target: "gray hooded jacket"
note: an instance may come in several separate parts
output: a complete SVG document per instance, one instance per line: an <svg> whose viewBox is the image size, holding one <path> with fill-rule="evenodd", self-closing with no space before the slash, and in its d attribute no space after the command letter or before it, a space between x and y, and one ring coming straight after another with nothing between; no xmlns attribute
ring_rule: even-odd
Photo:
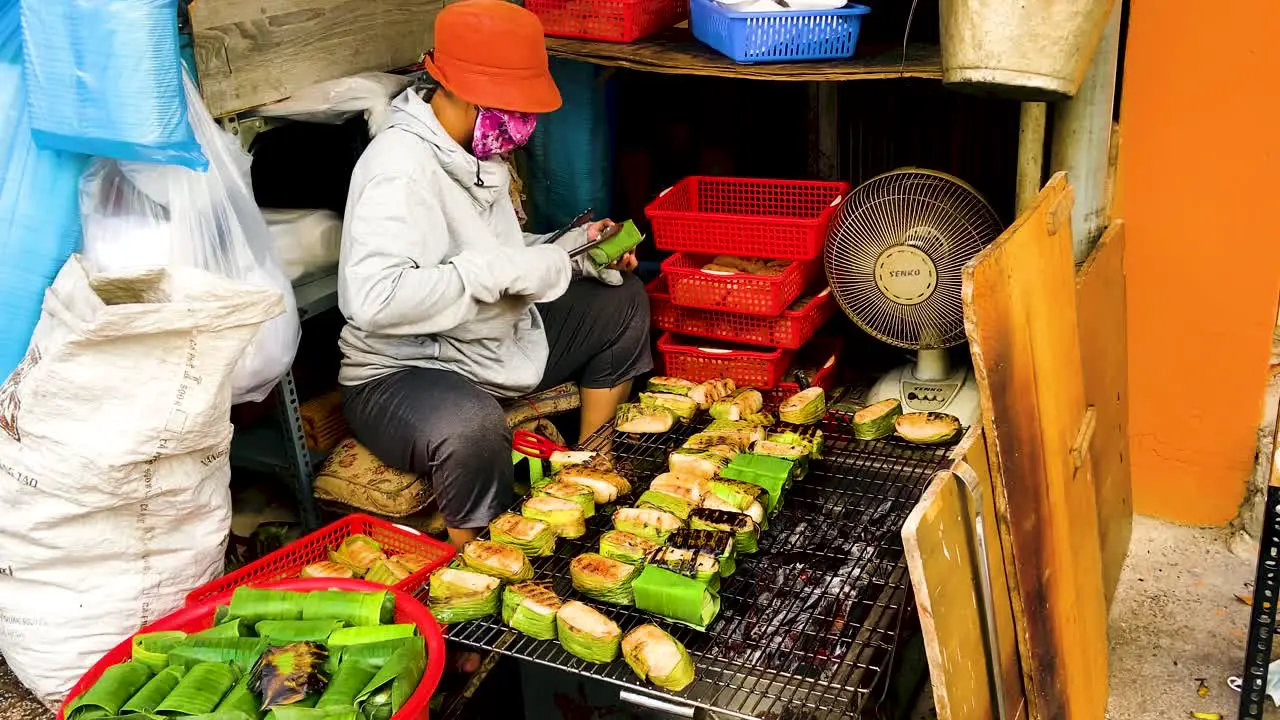
<svg viewBox="0 0 1280 720"><path fill-rule="evenodd" d="M354 170L345 214L339 270L338 304L347 322L338 341L344 357L338 380L345 385L357 385L407 367L454 370L497 396L514 397L531 392L541 381L548 355L548 344L535 303L551 301L563 294L573 277L587 274L611 285L621 284L621 275L611 269L599 273L586 261L571 261L564 249L584 243L584 230L569 233L554 246L539 244L544 236L528 235L520 229L509 193L510 177L506 164L499 160L479 161L445 133L429 105L410 90L395 99L385 125L361 157Z"/></svg>

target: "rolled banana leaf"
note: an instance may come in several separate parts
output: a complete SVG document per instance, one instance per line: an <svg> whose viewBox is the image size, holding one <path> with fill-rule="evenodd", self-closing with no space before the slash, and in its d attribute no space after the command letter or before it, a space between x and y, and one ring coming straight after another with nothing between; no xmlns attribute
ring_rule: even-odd
<svg viewBox="0 0 1280 720"><path fill-rule="evenodd" d="M370 626L391 623L394 616L395 604L395 596L387 591L357 592L332 590L305 593L302 603L302 620L340 620L351 626Z"/></svg>
<svg viewBox="0 0 1280 720"><path fill-rule="evenodd" d="M631 587L632 582L639 573L639 567L593 553L584 553L574 558L570 564L570 574L573 587L584 595L598 601L627 606L634 604L634 599Z"/></svg>
<svg viewBox="0 0 1280 720"><path fill-rule="evenodd" d="M575 502L582 507L584 519L595 516L595 492L590 488L571 482L555 481L533 489L532 493L535 497L545 495Z"/></svg>
<svg viewBox="0 0 1280 720"><path fill-rule="evenodd" d="M250 637L254 635L251 624L240 618L231 618L208 629L192 634L192 638L231 638Z"/></svg>
<svg viewBox="0 0 1280 720"><path fill-rule="evenodd" d="M413 573L408 568L402 565L394 559L385 558L376 562L363 577L366 581L388 586L393 586L408 578Z"/></svg>
<svg viewBox="0 0 1280 720"><path fill-rule="evenodd" d="M322 560L310 564L304 567L298 576L302 578L355 578L355 572L351 567L339 562L327 560Z"/></svg>
<svg viewBox="0 0 1280 720"><path fill-rule="evenodd" d="M685 647L662 629L652 624L646 624L635 628L623 638L621 647L624 660L640 678L669 691L678 692L692 683L695 678L695 667Z"/></svg>
<svg viewBox="0 0 1280 720"><path fill-rule="evenodd" d="M233 593L229 609L230 616L255 623L262 620L302 620L303 600L308 593L300 592L258 589L246 587L238 587Z"/></svg>
<svg viewBox="0 0 1280 720"><path fill-rule="evenodd" d="M258 622L255 626L258 636L271 645L280 645L307 641L324 643L335 632L343 628L345 624L339 620L266 620Z"/></svg>
<svg viewBox="0 0 1280 720"><path fill-rule="evenodd" d="M664 543L672 531L686 525L678 516L665 511L649 507L650 508L621 508L614 512L612 519L614 529L632 534L655 543Z"/></svg>
<svg viewBox="0 0 1280 720"><path fill-rule="evenodd" d="M322 671L329 652L319 643L299 642L268 649L261 656L250 674L249 688L262 698L262 708L267 709L298 703L310 695L318 696L323 690L327 680Z"/></svg>
<svg viewBox="0 0 1280 720"><path fill-rule="evenodd" d="M131 656L134 661L144 664L155 673L168 666L168 653L172 648L186 639L188 634L180 631L161 631L157 632L135 635L132 640Z"/></svg>
<svg viewBox="0 0 1280 720"><path fill-rule="evenodd" d="M339 652L331 653L325 664L325 671L331 676L335 673L343 662L356 661L367 663L376 669L380 668L397 651L402 647L422 641L421 637L415 637L343 647Z"/></svg>
<svg viewBox="0 0 1280 720"><path fill-rule="evenodd" d="M674 573L658 566L647 565L632 584L637 608L702 631L714 620L720 610L720 597L706 583Z"/></svg>
<svg viewBox="0 0 1280 720"><path fill-rule="evenodd" d="M95 718L118 715L131 698L146 686L152 677L152 670L143 663L129 661L108 667L94 684L68 706L65 714L66 720L88 720Z"/></svg>
<svg viewBox="0 0 1280 720"><path fill-rule="evenodd" d="M806 425L816 423L821 420L826 411L825 393L823 389L815 386L801 391L785 399L779 404L778 417L782 422L800 425Z"/></svg>
<svg viewBox="0 0 1280 720"><path fill-rule="evenodd" d="M689 514L698 504L691 500L650 489L641 494L637 501L637 507L644 508L653 508L667 512L683 520L688 518Z"/></svg>
<svg viewBox="0 0 1280 720"><path fill-rule="evenodd" d="M541 640L552 640L556 638L556 613L562 605L562 601L551 588L549 583L526 582L504 588L502 602L502 619L507 625L531 637Z"/></svg>
<svg viewBox="0 0 1280 720"><path fill-rule="evenodd" d="M429 578L429 607L436 620L443 624L462 622L494 614L498 611L501 581L494 577L471 571L445 567L435 571Z"/></svg>
<svg viewBox="0 0 1280 720"><path fill-rule="evenodd" d="M189 669L174 689L156 709L156 714L167 715L198 715L212 713L226 694L230 691L237 681L239 674L233 665L220 662L203 662L195 665Z"/></svg>
<svg viewBox="0 0 1280 720"><path fill-rule="evenodd" d="M513 513L503 513L489 524L490 535L493 540L519 549L528 557L539 557L552 555L558 535L550 525L545 522Z"/></svg>
<svg viewBox="0 0 1280 720"><path fill-rule="evenodd" d="M534 571L527 557L517 548L497 542L481 540L474 540L465 545L461 558L468 569L495 577L506 582L522 582L533 578Z"/></svg>
<svg viewBox="0 0 1280 720"><path fill-rule="evenodd" d="M351 567L358 575L362 575L370 570L377 562L386 559L382 546L370 537L358 533L345 538L338 548L331 551L331 559Z"/></svg>
<svg viewBox="0 0 1280 720"><path fill-rule="evenodd" d="M714 530L733 533L735 541L735 550L742 554L750 554L758 551L759 526L752 518L741 512L708 508L698 508L690 514L690 528L694 530Z"/></svg>
<svg viewBox="0 0 1280 720"><path fill-rule="evenodd" d="M352 707L345 707L331 706L323 708L315 707L305 707L294 705L288 705L275 708L267 716L267 720L361 720L360 714Z"/></svg>
<svg viewBox="0 0 1280 720"><path fill-rule="evenodd" d="M746 453L736 457L721 472L722 477L754 484L766 490L768 494L764 502L767 513L772 514L781 503L783 491L790 485L796 465L795 461L779 457Z"/></svg>
<svg viewBox="0 0 1280 720"><path fill-rule="evenodd" d="M379 717L388 710L391 716L401 709L418 687L426 668L425 644L420 642L410 645L406 645L393 654L356 697L356 704L367 717Z"/></svg>
<svg viewBox="0 0 1280 720"><path fill-rule="evenodd" d="M402 638L412 637L417 634L417 627L412 623L346 628L335 630L324 643L331 653L348 646L380 642Z"/></svg>
<svg viewBox="0 0 1280 720"><path fill-rule="evenodd" d="M214 711L218 713L229 712L241 712L251 720L261 720L263 713L261 709L261 699L250 687L251 675L245 674L237 683L223 698Z"/></svg>
<svg viewBox="0 0 1280 720"><path fill-rule="evenodd" d="M598 664L606 664L616 659L619 653L621 637L621 630L613 620L581 602L571 601L564 604L557 613L557 636L562 647L571 654L585 661Z"/></svg>
<svg viewBox="0 0 1280 720"><path fill-rule="evenodd" d="M236 665L240 672L246 672L251 669L268 646L261 638L220 637L206 638L192 636L170 650L169 659L170 665L181 665L190 670L202 663L230 663Z"/></svg>
<svg viewBox="0 0 1280 720"><path fill-rule="evenodd" d="M655 543L630 533L617 530L610 530L601 535L599 542L599 555L633 565L642 565L645 557L657 547Z"/></svg>
<svg viewBox="0 0 1280 720"><path fill-rule="evenodd" d="M186 669L180 666L171 666L165 668L155 675L121 707L120 711L124 714L141 713L152 714L177 686L186 673Z"/></svg>
<svg viewBox="0 0 1280 720"><path fill-rule="evenodd" d="M734 534L719 530L683 528L672 533L667 542L668 547L693 552L698 552L717 559L719 563L719 572L721 577L730 577L736 571L736 548Z"/></svg>
<svg viewBox="0 0 1280 720"><path fill-rule="evenodd" d="M355 707L356 698L374 677L379 669L367 661L355 659L342 661L333 674L327 687L316 704L316 708L338 707L350 710Z"/></svg>

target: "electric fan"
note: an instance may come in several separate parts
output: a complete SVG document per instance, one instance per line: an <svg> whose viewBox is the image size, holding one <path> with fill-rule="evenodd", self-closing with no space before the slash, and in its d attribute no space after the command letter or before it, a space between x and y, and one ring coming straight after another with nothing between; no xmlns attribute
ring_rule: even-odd
<svg viewBox="0 0 1280 720"><path fill-rule="evenodd" d="M978 391L969 364L953 369L947 349L965 341L962 301L962 266L997 237L1003 228L991 206L969 185L945 173L905 167L878 176L857 187L842 203L830 223L823 262L829 283L841 308L860 328L885 343L917 351L916 363L887 372L871 389L868 404L895 397L901 400L904 412L944 412L955 416L967 427L979 417Z"/></svg>

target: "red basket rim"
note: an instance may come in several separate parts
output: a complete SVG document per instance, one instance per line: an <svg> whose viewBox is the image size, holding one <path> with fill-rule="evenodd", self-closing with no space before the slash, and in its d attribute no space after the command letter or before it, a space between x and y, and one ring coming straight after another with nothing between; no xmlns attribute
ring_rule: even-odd
<svg viewBox="0 0 1280 720"><path fill-rule="evenodd" d="M826 305L834 301L830 287L826 287L816 294L810 304L799 310L786 310L778 317L795 318L802 318L811 313L817 313ZM652 298L672 302L666 276L661 274L646 286L646 292ZM735 313L729 310L716 310L700 308L682 308L689 310L730 315L736 315L747 318L758 319L762 316L749 315L741 313Z"/></svg>
<svg viewBox="0 0 1280 720"><path fill-rule="evenodd" d="M849 183L840 181L796 180L696 175L686 177L659 193L645 208L645 216L651 220L667 217L676 218L695 217L712 220L736 220L745 217L753 218L753 222L757 222L780 225L813 226L831 215L852 189ZM676 210L662 209L660 205L671 192L685 185L694 185L704 181L748 183L778 186L796 186L821 187L839 191L838 195L820 212L809 218L793 218L764 216L741 213L720 213L691 210Z"/></svg>
<svg viewBox="0 0 1280 720"><path fill-rule="evenodd" d="M364 592L386 590L395 596L396 610L417 626L424 639L427 652L427 666L419 685L404 706L392 716L392 720L407 720L424 715L443 674L446 650L444 637L440 626L429 610L409 593L399 589L353 579L290 579L258 583L252 582L244 586L264 589L306 591L329 590L360 591ZM56 720L64 720L66 707L96 682L107 667L126 661L132 656L132 640L135 635L164 630L179 630L211 620L218 606L228 603L234 588L197 604L185 606L139 630L106 653L80 678L59 707Z"/></svg>
<svg viewBox="0 0 1280 720"><path fill-rule="evenodd" d="M444 558L410 575L392 587L402 590L411 591L422 585L430 574L441 565L446 564L457 554L454 548L412 528L362 513L351 513L230 573L215 579L195 589L186 596L184 603L189 604L201 602L230 590L239 585L257 582L269 582L269 580L248 579L254 572L288 556L300 547L319 543L337 527L365 524L376 527L385 532L401 535L414 542L433 547L434 551L446 554ZM277 578L281 582L287 578Z"/></svg>
<svg viewBox="0 0 1280 720"><path fill-rule="evenodd" d="M712 279L749 278L755 281L774 284L784 282L789 276L806 273L821 262L818 258L808 260L786 259L789 264L782 272L776 275L761 275L740 272L727 274L704 272L698 264L699 259L713 259L720 255L728 255L728 253L713 254L704 253L674 252L661 263L660 267L663 274L697 275ZM750 259L765 259L749 256L734 256Z"/></svg>
<svg viewBox="0 0 1280 720"><path fill-rule="evenodd" d="M691 340L695 343L699 341L688 338L683 338L670 332L664 332L657 342L659 350L665 352L669 351L713 359L718 358L743 358L765 360L777 360L790 351L780 348L776 348L771 351L757 350L746 348L710 348L695 344L687 344L679 340Z"/></svg>

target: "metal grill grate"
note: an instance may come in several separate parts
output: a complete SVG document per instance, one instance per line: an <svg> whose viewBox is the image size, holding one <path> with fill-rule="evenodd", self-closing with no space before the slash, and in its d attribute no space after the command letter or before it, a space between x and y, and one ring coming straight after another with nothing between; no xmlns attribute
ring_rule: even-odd
<svg viewBox="0 0 1280 720"><path fill-rule="evenodd" d="M932 473L943 466L948 448L922 448L894 440L860 441L842 431L849 423L829 420L822 426L826 438L825 459L813 463L807 477L793 485L762 535L759 554L739 557L737 572L722 583L722 612L704 634L635 609L588 602L614 619L625 632L645 622L657 622L687 647L697 666L697 681L679 693L667 693L638 680L621 660L604 666L587 663L565 652L556 642L537 641L508 629L496 616L449 627L448 639L607 681L675 704L703 708L720 716L759 720L852 717L865 707L891 663L898 638L904 603L910 596L900 537L901 527ZM668 453L696 430L689 426L661 436L613 435L614 467L637 485L632 498L665 466ZM575 555L596 550L599 535L609 527L609 511L602 511L588 521L589 533L577 540L560 540L555 555L533 561L539 577L553 579L560 597L586 600L572 588L567 567ZM598 450L607 446L609 427L590 438L584 448Z"/></svg>

